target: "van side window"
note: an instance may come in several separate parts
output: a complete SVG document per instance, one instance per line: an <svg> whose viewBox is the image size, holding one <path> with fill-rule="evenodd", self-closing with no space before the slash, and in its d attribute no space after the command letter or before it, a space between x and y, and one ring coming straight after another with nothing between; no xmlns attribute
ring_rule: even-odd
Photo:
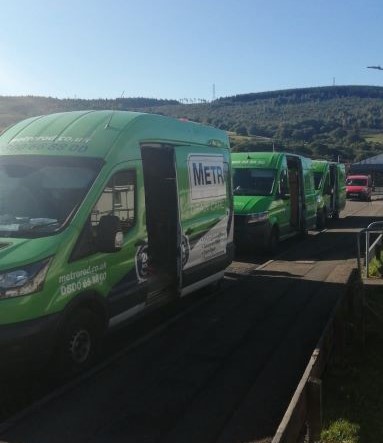
<svg viewBox="0 0 383 443"><path fill-rule="evenodd" d="M116 173L109 181L91 212L90 216L84 227L77 243L71 255L71 261L79 259L97 252L95 245L96 243L95 239L98 225L102 216L107 215L114 215L120 218L121 227L124 234L129 231L132 226L134 226L136 218L136 175L134 170L129 170Z"/></svg>
<svg viewBox="0 0 383 443"><path fill-rule="evenodd" d="M91 213L91 222L93 230L99 224L100 218L104 215L114 215L119 217L123 232L127 232L135 223L135 205L136 183L135 171L130 170L117 173L111 178L93 209Z"/></svg>
<svg viewBox="0 0 383 443"><path fill-rule="evenodd" d="M315 190L313 175L314 174L310 173L308 171L304 173L304 186L307 191L314 190Z"/></svg>

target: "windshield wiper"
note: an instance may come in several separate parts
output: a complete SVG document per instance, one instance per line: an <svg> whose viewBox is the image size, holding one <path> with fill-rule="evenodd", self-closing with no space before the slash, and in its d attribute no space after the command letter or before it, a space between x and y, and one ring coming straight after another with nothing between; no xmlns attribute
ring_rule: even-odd
<svg viewBox="0 0 383 443"><path fill-rule="evenodd" d="M43 228L50 227L48 226L56 225L61 226L63 220L56 220L45 223L37 224L31 224L30 229L31 230L37 230Z"/></svg>
<svg viewBox="0 0 383 443"><path fill-rule="evenodd" d="M51 226L57 225L58 227L61 226L62 221L58 220L51 220L44 223L35 223L28 221L30 222L21 223L18 227L18 229L15 229L11 231L15 233L15 234L36 232L40 230L43 230L48 227Z"/></svg>

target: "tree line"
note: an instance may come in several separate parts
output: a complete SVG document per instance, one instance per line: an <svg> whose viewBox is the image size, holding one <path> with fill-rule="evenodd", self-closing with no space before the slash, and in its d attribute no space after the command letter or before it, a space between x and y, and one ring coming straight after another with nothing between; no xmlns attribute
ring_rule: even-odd
<svg viewBox="0 0 383 443"><path fill-rule="evenodd" d="M90 100L78 99L60 99L49 97L0 97L0 129L26 117L62 111L97 109L129 110L148 112L186 119L217 127L230 133L232 150L283 149L317 158L353 162L381 153L383 146L383 88L368 86L331 86L328 87L305 88L245 94L221 98L211 102L186 104L176 100L163 100L139 97L135 98L97 99Z"/></svg>

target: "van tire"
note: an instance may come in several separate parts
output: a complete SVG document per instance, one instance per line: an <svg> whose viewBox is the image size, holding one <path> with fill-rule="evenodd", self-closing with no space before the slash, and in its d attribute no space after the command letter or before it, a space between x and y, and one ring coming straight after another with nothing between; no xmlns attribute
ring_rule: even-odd
<svg viewBox="0 0 383 443"><path fill-rule="evenodd" d="M317 219L316 224L317 229L324 229L326 225L327 217L327 212L325 208L321 209L323 210L318 211L317 215Z"/></svg>
<svg viewBox="0 0 383 443"><path fill-rule="evenodd" d="M271 230L265 249L265 252L268 254L273 255L277 252L278 248L279 240L279 234L278 229L275 225Z"/></svg>
<svg viewBox="0 0 383 443"><path fill-rule="evenodd" d="M307 227L306 225L306 223L300 231L298 235L298 239L299 238L303 240L307 238L308 236L308 232L309 232Z"/></svg>
<svg viewBox="0 0 383 443"><path fill-rule="evenodd" d="M102 323L97 315L89 309L81 308L72 313L63 327L55 357L54 363L55 374L62 378L71 377L83 371L89 367L93 361L99 344L102 332Z"/></svg>

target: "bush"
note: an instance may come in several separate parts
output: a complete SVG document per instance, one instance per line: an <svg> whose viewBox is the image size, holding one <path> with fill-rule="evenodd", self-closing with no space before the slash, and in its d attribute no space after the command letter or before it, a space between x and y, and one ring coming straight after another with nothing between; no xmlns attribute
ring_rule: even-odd
<svg viewBox="0 0 383 443"><path fill-rule="evenodd" d="M360 429L359 425L351 423L348 421L343 419L339 419L331 424L327 430L322 431L321 436L321 443L359 443L359 433Z"/></svg>

